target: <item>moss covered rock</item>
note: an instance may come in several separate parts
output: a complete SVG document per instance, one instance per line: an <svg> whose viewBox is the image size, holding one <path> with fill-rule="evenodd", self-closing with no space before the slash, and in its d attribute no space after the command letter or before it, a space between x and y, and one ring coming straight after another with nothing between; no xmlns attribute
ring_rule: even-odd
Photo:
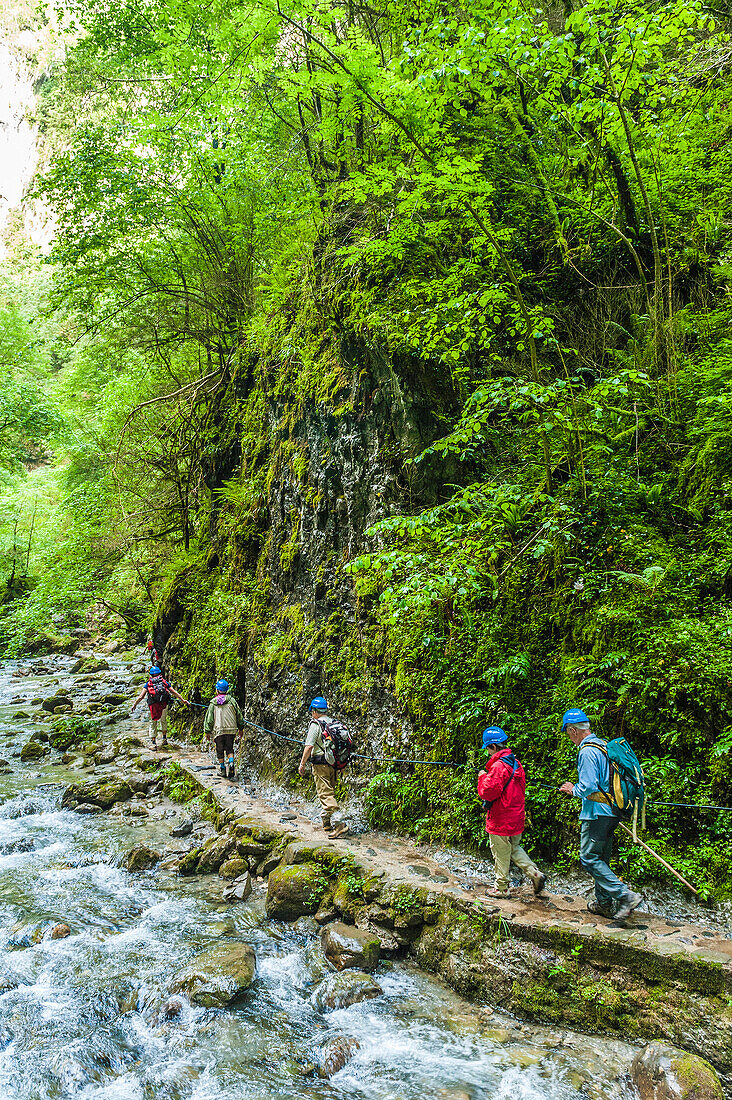
<svg viewBox="0 0 732 1100"><path fill-rule="evenodd" d="M239 858L229 858L220 867L218 872L220 877L228 881L232 881L241 876L246 875L249 870L249 865L246 860Z"/></svg>
<svg viewBox="0 0 732 1100"><path fill-rule="evenodd" d="M143 844L139 844L132 848L122 857L120 865L126 870L132 872L136 872L148 870L154 867L162 858L160 853Z"/></svg>
<svg viewBox="0 0 732 1100"><path fill-rule="evenodd" d="M188 966L176 976L171 986L171 993L184 993L193 1004L207 1008L223 1008L237 1000L252 984L256 967L256 957L252 947L244 942L218 945L196 956Z"/></svg>
<svg viewBox="0 0 732 1100"><path fill-rule="evenodd" d="M25 762L37 760L44 756L49 750L47 746L36 740L31 739L25 744L21 750L20 757L21 761Z"/></svg>
<svg viewBox="0 0 732 1100"><path fill-rule="evenodd" d="M230 836L225 834L214 838L206 842L201 849L197 865L197 871L202 874L218 872L221 867L232 855L235 849L235 840Z"/></svg>
<svg viewBox="0 0 732 1100"><path fill-rule="evenodd" d="M317 910L329 884L322 868L312 862L294 865L282 865L274 869L269 875L266 902L267 915L278 919L293 920L300 916L314 914Z"/></svg>
<svg viewBox="0 0 732 1100"><path fill-rule="evenodd" d="M351 970L331 975L320 984L311 997L311 1002L316 1009L321 1012L331 1010L341 1009L364 1000L378 997L383 991L370 975L359 971Z"/></svg>
<svg viewBox="0 0 732 1100"><path fill-rule="evenodd" d="M66 789L62 798L62 808L73 808L79 804L92 804L106 810L116 803L127 801L132 797L132 791L128 783L121 779L113 779L106 778L99 780L93 780L79 784L73 784Z"/></svg>
<svg viewBox="0 0 732 1100"><path fill-rule="evenodd" d="M631 1076L642 1100L725 1100L720 1080L710 1064L698 1056L660 1042L652 1042L637 1054L632 1063Z"/></svg>

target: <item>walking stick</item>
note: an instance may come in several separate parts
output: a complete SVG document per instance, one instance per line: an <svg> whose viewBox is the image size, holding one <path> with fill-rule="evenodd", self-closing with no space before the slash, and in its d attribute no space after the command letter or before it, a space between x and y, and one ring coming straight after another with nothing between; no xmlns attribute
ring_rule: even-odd
<svg viewBox="0 0 732 1100"><path fill-rule="evenodd" d="M636 836L634 837L632 830L620 821L620 826L626 833L646 850L662 865L669 871L696 896L699 896L699 891L694 888L686 879L647 844L642 840Z"/></svg>

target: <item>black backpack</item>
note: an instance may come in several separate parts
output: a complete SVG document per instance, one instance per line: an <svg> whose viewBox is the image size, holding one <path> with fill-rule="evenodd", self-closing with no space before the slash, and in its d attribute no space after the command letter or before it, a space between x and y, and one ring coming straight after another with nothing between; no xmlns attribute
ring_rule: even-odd
<svg viewBox="0 0 732 1100"><path fill-rule="evenodd" d="M356 744L353 734L338 719L318 720L322 731L324 741L331 743L335 762L334 766L337 771L341 771L348 766Z"/></svg>
<svg viewBox="0 0 732 1100"><path fill-rule="evenodd" d="M149 679L146 685L146 700L148 706L155 704L163 705L167 705L171 702L172 697L168 691L166 684L162 676Z"/></svg>
<svg viewBox="0 0 732 1100"><path fill-rule="evenodd" d="M484 811L489 812L494 804L499 801L505 792L508 786L515 776L519 763L516 757L511 753L506 756L501 758L502 761L511 767L511 771L498 797L492 800L481 800Z"/></svg>

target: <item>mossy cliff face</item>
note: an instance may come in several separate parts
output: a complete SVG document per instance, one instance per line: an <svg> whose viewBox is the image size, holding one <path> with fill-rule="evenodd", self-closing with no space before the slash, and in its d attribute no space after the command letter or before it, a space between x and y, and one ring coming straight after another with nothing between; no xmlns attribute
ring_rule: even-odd
<svg viewBox="0 0 732 1100"><path fill-rule="evenodd" d="M193 698L209 699L217 675L227 674L249 715L264 725L287 733L303 731L309 698L326 691L335 706L364 737L379 744L391 730L397 742L413 728L392 692L385 664L374 660L374 641L344 565L366 547L365 532L377 519L438 500L445 470L427 462L411 469L408 463L442 433L444 417L458 408L448 371L392 358L352 337L340 337L309 361L304 348L284 360L281 346L253 380L234 379L212 422L210 449L205 458L206 481L211 492L211 524L199 554L174 578L160 603L155 635L171 673ZM278 772L291 751L252 735L246 755L268 769Z"/></svg>

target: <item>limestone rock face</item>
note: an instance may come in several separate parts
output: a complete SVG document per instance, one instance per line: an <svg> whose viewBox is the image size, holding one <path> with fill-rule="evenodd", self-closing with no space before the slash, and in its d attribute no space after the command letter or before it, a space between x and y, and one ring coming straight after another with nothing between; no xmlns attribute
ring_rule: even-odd
<svg viewBox="0 0 732 1100"><path fill-rule="evenodd" d="M320 1012L344 1008L364 1000L377 997L382 994L383 990L368 973L351 970L331 975L320 984L311 997L311 1003Z"/></svg>
<svg viewBox="0 0 732 1100"><path fill-rule="evenodd" d="M132 790L126 781L118 778L105 778L93 780L79 784L74 784L67 788L62 799L62 808L74 808L80 804L93 804L105 810L118 802L128 801L132 796Z"/></svg>
<svg viewBox="0 0 732 1100"><path fill-rule="evenodd" d="M148 870L154 867L162 858L161 854L143 844L139 844L132 848L122 857L121 866L126 870L132 872L136 872Z"/></svg>
<svg viewBox="0 0 732 1100"><path fill-rule="evenodd" d="M207 1008L223 1008L237 1000L252 984L256 967L256 957L252 947L245 943L231 943L218 945L196 956L188 966L176 976L170 988L171 993L184 993L194 1005Z"/></svg>
<svg viewBox="0 0 732 1100"><path fill-rule="evenodd" d="M269 917L287 920L294 920L301 916L314 914L318 909L322 898L328 887L328 882L321 867L310 862L291 866L278 865L269 875L266 901L266 912Z"/></svg>
<svg viewBox="0 0 732 1100"><path fill-rule="evenodd" d="M372 972L378 964L381 946L379 938L373 934L338 922L326 925L321 934L321 942L325 956L337 971L352 969Z"/></svg>
<svg viewBox="0 0 732 1100"><path fill-rule="evenodd" d="M353 1057L356 1051L360 1049L360 1044L357 1039L343 1035L337 1035L327 1040L322 1046L319 1053L319 1076L329 1079L342 1069Z"/></svg>
<svg viewBox="0 0 732 1100"><path fill-rule="evenodd" d="M631 1076L642 1100L725 1100L720 1080L711 1065L702 1058L661 1042L652 1042L636 1055L631 1066Z"/></svg>

